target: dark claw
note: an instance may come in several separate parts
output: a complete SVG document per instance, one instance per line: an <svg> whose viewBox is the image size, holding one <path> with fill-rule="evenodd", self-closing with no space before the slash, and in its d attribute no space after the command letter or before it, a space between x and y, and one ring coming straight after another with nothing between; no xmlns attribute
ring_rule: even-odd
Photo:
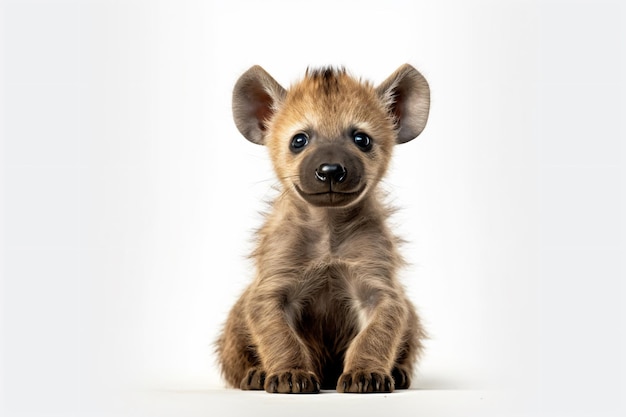
<svg viewBox="0 0 626 417"><path fill-rule="evenodd" d="M271 381L269 385L269 391L275 393L277 392L277 387L278 389L277 383L275 381Z"/></svg>
<svg viewBox="0 0 626 417"><path fill-rule="evenodd" d="M385 391L387 392L391 392L391 381L387 378L385 378Z"/></svg>

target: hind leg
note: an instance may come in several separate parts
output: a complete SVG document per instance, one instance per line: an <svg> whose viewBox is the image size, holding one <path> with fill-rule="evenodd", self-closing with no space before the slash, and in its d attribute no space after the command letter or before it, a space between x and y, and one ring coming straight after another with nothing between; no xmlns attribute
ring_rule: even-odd
<svg viewBox="0 0 626 417"><path fill-rule="evenodd" d="M255 348L250 339L250 335L243 318L242 303L243 296L234 306L229 315L221 335L217 342L217 352L222 374L227 383L233 387L245 390L262 390L265 382L265 373L258 358Z"/></svg>
<svg viewBox="0 0 626 417"><path fill-rule="evenodd" d="M408 326L403 338L403 340L398 350L392 373L396 389L407 389L410 387L416 361L419 357L423 349L422 339L426 336L413 306L409 302L409 315Z"/></svg>

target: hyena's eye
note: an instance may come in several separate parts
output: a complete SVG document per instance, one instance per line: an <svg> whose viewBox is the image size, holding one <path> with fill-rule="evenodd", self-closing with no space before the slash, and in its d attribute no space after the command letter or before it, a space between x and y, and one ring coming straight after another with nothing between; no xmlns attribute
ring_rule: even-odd
<svg viewBox="0 0 626 417"><path fill-rule="evenodd" d="M353 140L356 145L363 151L366 152L372 149L372 141L368 135L362 132L358 132L353 133Z"/></svg>
<svg viewBox="0 0 626 417"><path fill-rule="evenodd" d="M290 147L293 152L299 152L307 145L309 140L307 135L303 133L300 133L295 135L292 139Z"/></svg>

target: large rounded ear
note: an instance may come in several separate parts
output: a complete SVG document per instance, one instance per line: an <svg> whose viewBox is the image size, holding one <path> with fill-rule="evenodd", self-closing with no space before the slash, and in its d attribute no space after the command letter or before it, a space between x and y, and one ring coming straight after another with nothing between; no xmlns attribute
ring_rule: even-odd
<svg viewBox="0 0 626 417"><path fill-rule="evenodd" d="M234 121L238 129L245 138L254 143L259 144L264 144L266 128L266 124L276 109L278 104L284 97L285 93L285 89L276 82L264 69L257 65L252 67L239 78L234 88L232 105Z"/></svg>
<svg viewBox="0 0 626 417"><path fill-rule="evenodd" d="M387 106L393 117L395 117L398 129L397 143L405 143L415 138L421 133L425 126L428 118L430 103L430 92L428 84L424 77L414 68L408 64L404 64L376 88L376 90L379 96Z"/></svg>

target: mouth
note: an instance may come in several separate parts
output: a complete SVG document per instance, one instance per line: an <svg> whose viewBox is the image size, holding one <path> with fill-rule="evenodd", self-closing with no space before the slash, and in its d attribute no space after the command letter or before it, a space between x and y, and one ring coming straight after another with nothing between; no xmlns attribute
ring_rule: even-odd
<svg viewBox="0 0 626 417"><path fill-rule="evenodd" d="M307 202L315 206L322 207L343 207L352 203L358 199L364 191L366 187L364 183L361 188L353 192L341 192L330 190L322 192L308 193L302 190L298 185L294 184L294 186L299 195Z"/></svg>

